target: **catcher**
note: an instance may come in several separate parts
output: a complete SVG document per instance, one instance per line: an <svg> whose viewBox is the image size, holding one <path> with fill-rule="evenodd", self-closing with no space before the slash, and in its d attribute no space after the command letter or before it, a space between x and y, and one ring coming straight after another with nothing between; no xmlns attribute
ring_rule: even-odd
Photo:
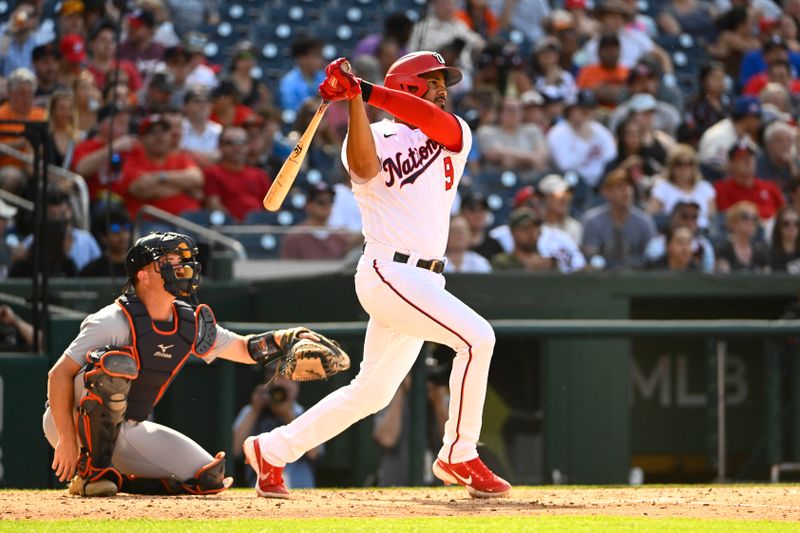
<svg viewBox="0 0 800 533"><path fill-rule="evenodd" d="M217 357L245 364L278 364L278 372L291 380L323 379L349 367L349 359L337 344L305 328L278 330L244 337L218 326L210 308L196 300L200 269L197 247L192 239L179 233L153 233L138 240L126 255L127 280L122 298L84 319L79 333L48 373L48 405L43 418L44 433L55 450L52 468L60 481L70 480L69 493L86 496L112 496L120 492L148 494L214 494L229 488L233 480L225 475L224 451L213 457L196 443L176 431L148 420L155 406L191 354L211 363Z"/></svg>

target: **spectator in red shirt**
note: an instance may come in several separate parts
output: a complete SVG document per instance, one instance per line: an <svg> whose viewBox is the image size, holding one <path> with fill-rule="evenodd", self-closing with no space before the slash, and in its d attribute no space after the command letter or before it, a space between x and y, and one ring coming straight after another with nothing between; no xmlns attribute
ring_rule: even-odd
<svg viewBox="0 0 800 533"><path fill-rule="evenodd" d="M72 169L87 181L91 201L95 202L103 200L109 184L112 183L126 160L142 154L142 147L135 137L129 135L130 121L130 116L125 107L118 103L114 103L104 106L98 113L98 122L96 135L78 144L74 150ZM109 162L110 153L117 154L119 163L112 166ZM112 145L110 151L108 146L109 138Z"/></svg>
<svg viewBox="0 0 800 533"><path fill-rule="evenodd" d="M740 141L729 150L728 177L715 183L717 208L722 212L741 201L750 201L758 207L760 218L764 221L770 220L781 206L785 205L785 200L778 186L772 182L756 178L755 173L756 163L754 146L746 141Z"/></svg>
<svg viewBox="0 0 800 533"><path fill-rule="evenodd" d="M770 83L777 83L786 88L791 95L797 95L800 91L800 79L793 78L790 64L787 60L781 59L772 62L767 66L767 70L752 77L745 86L742 92L744 95L753 96L758 96L763 89Z"/></svg>
<svg viewBox="0 0 800 533"><path fill-rule="evenodd" d="M253 113L252 109L240 103L240 97L239 92L235 84L230 80L225 79L221 81L211 94L212 111L209 119L225 127L236 126L242 126Z"/></svg>
<svg viewBox="0 0 800 533"><path fill-rule="evenodd" d="M286 236L281 247L280 256L285 259L307 259L311 260L334 259L342 258L352 246L352 241L345 232L335 233L331 232L328 225L328 220L331 214L334 192L332 188L324 182L320 182L307 192L305 209L307 217L303 222L295 225L296 231Z"/></svg>
<svg viewBox="0 0 800 533"><path fill-rule="evenodd" d="M88 39L89 60L86 66L87 70L94 76L97 87L104 88L117 64L115 60L117 47L116 38L117 28L110 20L101 20L92 29ZM127 85L131 92L137 92L143 83L134 64L123 59L119 63L119 69L125 72L127 79Z"/></svg>
<svg viewBox="0 0 800 533"><path fill-rule="evenodd" d="M221 158L219 163L205 168L205 204L207 208L225 211L240 222L249 211L262 208L262 200L271 182L265 171L258 168L246 165L248 138L244 128L233 127L224 129L220 136L219 143Z"/></svg>
<svg viewBox="0 0 800 533"><path fill-rule="evenodd" d="M131 217L135 218L140 208L147 204L176 215L186 211L200 208L204 180L202 172L186 153L172 151L170 139L170 123L161 115L155 114L145 118L139 125L139 134L145 151L140 157L130 158L126 161L122 171L122 180L114 188L125 200Z"/></svg>

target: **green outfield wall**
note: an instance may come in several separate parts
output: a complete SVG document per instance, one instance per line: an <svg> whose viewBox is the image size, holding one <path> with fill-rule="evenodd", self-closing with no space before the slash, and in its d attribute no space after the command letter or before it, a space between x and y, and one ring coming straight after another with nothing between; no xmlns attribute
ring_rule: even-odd
<svg viewBox="0 0 800 533"><path fill-rule="evenodd" d="M714 415L710 405L712 376L707 339L680 337L636 339L614 338L543 338L518 335L498 338L486 406L482 453L491 464L515 483L582 483L625 483L632 465L644 469L646 481L710 480L714 476ZM788 305L797 301L800 279L788 276L678 276L648 273L559 276L521 274L448 276L448 288L488 319L777 319ZM761 338L730 340L726 373L730 477L737 479L764 479L772 459L800 460L796 402L789 393L799 365L789 356L778 355L767 368ZM9 354L0 355L0 485L14 487L41 487L53 484L48 471L49 449L41 431L41 414L46 399L46 371L77 331L81 319L54 314L50 322L47 355ZM367 318L356 299L350 273L299 279L242 283L234 281L205 283L201 299L211 305L221 323L249 323L239 328L243 333L260 329L256 323L363 322ZM237 410L248 402L252 387L264 377L257 370L221 361L209 366L198 361L184 370L156 410L156 420L186 433L211 451L230 448L230 428ZM366 419L329 443L318 468L320 484L357 486L371 477L379 455L371 439L372 421ZM51 303L87 313L113 301L119 283L81 280L51 281ZM360 337L343 339L354 360L354 370L327 383L304 384L300 400L306 407L352 377L360 359ZM29 297L32 287L24 281L0 283L0 293ZM766 440L768 414L781 420L785 429L778 439ZM27 309L14 307L25 317Z"/></svg>

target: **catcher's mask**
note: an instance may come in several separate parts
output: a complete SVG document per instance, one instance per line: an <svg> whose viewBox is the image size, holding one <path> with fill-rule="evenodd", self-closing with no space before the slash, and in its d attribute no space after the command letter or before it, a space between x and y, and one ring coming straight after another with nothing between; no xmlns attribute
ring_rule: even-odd
<svg viewBox="0 0 800 533"><path fill-rule="evenodd" d="M126 272L129 278L127 286L132 286L137 272L150 263L155 263L156 271L160 272L166 290L173 295L196 305L196 291L199 285L201 266L198 260L198 249L193 239L185 235L172 232L154 232L137 240L127 253L125 261ZM180 261L178 265L162 264L161 258L166 258L170 254L176 254Z"/></svg>

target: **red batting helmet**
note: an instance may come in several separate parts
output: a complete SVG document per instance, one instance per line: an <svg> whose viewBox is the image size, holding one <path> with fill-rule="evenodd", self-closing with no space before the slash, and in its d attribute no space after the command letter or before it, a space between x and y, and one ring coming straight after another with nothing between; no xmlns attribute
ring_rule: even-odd
<svg viewBox="0 0 800 533"><path fill-rule="evenodd" d="M456 68L447 66L442 56L438 53L427 51L421 51L408 54L395 61L387 72L384 82L385 87L411 93L421 97L427 90L427 82L419 75L431 72L440 71L444 73L446 86L451 86L462 80L462 73Z"/></svg>

